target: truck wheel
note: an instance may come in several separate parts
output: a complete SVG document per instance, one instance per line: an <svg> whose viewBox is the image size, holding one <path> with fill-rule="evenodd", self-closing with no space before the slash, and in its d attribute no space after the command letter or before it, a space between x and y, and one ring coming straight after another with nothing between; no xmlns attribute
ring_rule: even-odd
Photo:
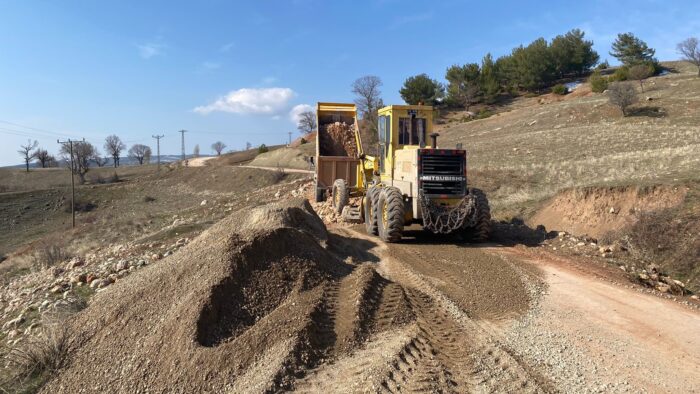
<svg viewBox="0 0 700 394"><path fill-rule="evenodd" d="M378 235L377 212L376 206L378 202L378 196L380 189L372 186L368 188L365 198L364 210L365 224L367 233L371 235Z"/></svg>
<svg viewBox="0 0 700 394"><path fill-rule="evenodd" d="M474 196L476 205L475 210L476 219L474 227L468 229L471 241L476 242L486 242L489 238L491 230L491 219L489 203L485 194L482 190L474 188L470 188L469 193Z"/></svg>
<svg viewBox="0 0 700 394"><path fill-rule="evenodd" d="M381 239L387 242L397 242L401 240L404 223L405 208L401 191L397 188L393 187L385 187L380 191L377 206L377 214L378 232Z"/></svg>
<svg viewBox="0 0 700 394"><path fill-rule="evenodd" d="M342 214L343 208L348 205L349 201L349 192L344 179L338 179L334 181L332 193L334 211L338 214Z"/></svg>

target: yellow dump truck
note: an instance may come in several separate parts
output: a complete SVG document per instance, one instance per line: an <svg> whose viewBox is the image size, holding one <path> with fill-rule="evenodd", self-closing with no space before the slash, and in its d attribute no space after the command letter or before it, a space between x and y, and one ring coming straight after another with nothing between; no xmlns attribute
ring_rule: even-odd
<svg viewBox="0 0 700 394"><path fill-rule="evenodd" d="M404 226L419 222L427 230L441 234L460 233L475 241L485 241L489 236L491 221L488 201L482 190L468 187L466 151L460 148L440 148L437 142L438 134L432 132L433 107L420 105L391 105L378 110L378 133L379 147L377 157L364 154L354 104L317 103L318 131L317 135L316 180L317 200L321 201L330 195L335 210L348 220L364 222L368 233L376 235L388 242L395 242L401 239ZM347 128L352 135L355 146L348 146L347 138L343 133ZM348 205L352 196L361 197L359 205ZM344 145L336 139L345 139Z"/></svg>

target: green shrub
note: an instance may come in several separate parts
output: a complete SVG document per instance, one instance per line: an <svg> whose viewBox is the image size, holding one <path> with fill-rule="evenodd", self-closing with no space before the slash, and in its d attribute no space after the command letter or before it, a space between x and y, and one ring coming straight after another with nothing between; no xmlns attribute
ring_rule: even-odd
<svg viewBox="0 0 700 394"><path fill-rule="evenodd" d="M601 93L607 90L609 82L607 77L603 77L600 73L596 71L591 76L589 80L590 82L592 91L596 93Z"/></svg>
<svg viewBox="0 0 700 394"><path fill-rule="evenodd" d="M308 143L308 141L304 138L302 137L300 140L300 145L302 145Z"/></svg>
<svg viewBox="0 0 700 394"><path fill-rule="evenodd" d="M609 77L609 82L618 82L625 81L629 79L629 68L626 66L622 66L615 71L612 76Z"/></svg>
<svg viewBox="0 0 700 394"><path fill-rule="evenodd" d="M568 93L568 91L567 87L562 84L558 84L552 87L552 93L559 95L564 95Z"/></svg>
<svg viewBox="0 0 700 394"><path fill-rule="evenodd" d="M489 117L493 115L494 113L491 111L485 108L482 108L477 114L475 118L478 119L484 119Z"/></svg>
<svg viewBox="0 0 700 394"><path fill-rule="evenodd" d="M604 70L609 68L610 66L607 60L605 60L605 61L597 65L595 69L598 70Z"/></svg>
<svg viewBox="0 0 700 394"><path fill-rule="evenodd" d="M260 154L265 153L269 151L268 147L264 144L261 144L258 148L258 153Z"/></svg>

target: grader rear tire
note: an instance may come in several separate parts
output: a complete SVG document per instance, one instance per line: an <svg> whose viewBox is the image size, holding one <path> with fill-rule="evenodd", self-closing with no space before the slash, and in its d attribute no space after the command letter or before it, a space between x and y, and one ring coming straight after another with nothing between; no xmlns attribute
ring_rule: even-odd
<svg viewBox="0 0 700 394"><path fill-rule="evenodd" d="M342 214L343 208L348 205L349 201L349 191L346 184L345 180L341 179L336 179L333 185L332 192L332 199L334 210L338 215Z"/></svg>
<svg viewBox="0 0 700 394"><path fill-rule="evenodd" d="M369 235L378 235L377 212L376 207L378 203L379 188L372 186L368 188L365 198L364 210L364 214L366 230Z"/></svg>
<svg viewBox="0 0 700 394"><path fill-rule="evenodd" d="M397 188L393 187L384 187L379 194L377 209L377 216L378 230L380 238L386 242L397 242L401 240L403 230L405 209L402 192Z"/></svg>
<svg viewBox="0 0 700 394"><path fill-rule="evenodd" d="M476 205L475 209L476 221L474 226L468 229L470 237L469 237L472 242L486 242L489 238L491 230L491 217L489 204L485 194L482 190L475 188L470 188L469 193L474 196Z"/></svg>

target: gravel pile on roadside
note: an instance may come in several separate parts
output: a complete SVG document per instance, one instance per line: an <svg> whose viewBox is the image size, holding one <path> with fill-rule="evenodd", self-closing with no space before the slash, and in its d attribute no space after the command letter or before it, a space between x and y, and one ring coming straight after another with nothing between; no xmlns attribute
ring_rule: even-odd
<svg viewBox="0 0 700 394"><path fill-rule="evenodd" d="M328 253L320 244L324 237L325 227L306 200L289 199L270 206L234 213L199 236L178 253L150 266L141 273L111 286L110 291L94 297L89 307L75 317L70 323L81 344L72 357L70 365L44 387L43 392L59 393L88 392L172 392L275 391L288 385L296 370L315 364L318 359L315 314L322 302L324 285L330 280L346 273L344 265Z"/></svg>

